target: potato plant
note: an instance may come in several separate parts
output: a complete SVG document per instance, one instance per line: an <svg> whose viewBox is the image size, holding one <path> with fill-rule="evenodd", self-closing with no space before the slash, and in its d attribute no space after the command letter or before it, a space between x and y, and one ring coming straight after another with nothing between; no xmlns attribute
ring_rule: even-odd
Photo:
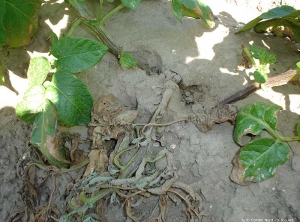
<svg viewBox="0 0 300 222"><path fill-rule="evenodd" d="M76 77L76 73L83 72L97 64L108 51L115 55L119 60L122 67L128 68L136 66L137 63L134 57L129 53L124 53L121 47L116 46L107 35L104 28L104 24L110 17L123 8L134 10L138 7L140 0L120 0L119 5L109 12L104 15L103 10L103 0L99 0L97 15L92 15L85 6L85 0L69 0L65 2L70 4L78 11L80 18L70 27L70 31L60 39L52 33L52 44L50 52L55 58L55 61L50 61L44 57L31 58L30 64L27 75L29 80L29 86L24 96L23 101L17 104L16 111L19 118L33 125L33 129L30 141L30 143L39 149L50 163L60 168L69 168L72 163L64 157L63 153L58 144L57 127L58 124L70 127L77 125L87 125L90 121L90 115L93 104L93 99L87 87L81 80ZM18 47L26 45L30 43L38 27L38 19L37 12L43 0L0 0L0 47L6 45L10 47ZM199 0L172 0L172 11L177 19L181 21L183 16L187 16L202 19L207 26L214 27L213 15L209 7ZM84 25L88 27L94 35L96 40L71 36L79 25ZM3 84L4 80L2 70L0 73L0 83Z"/></svg>

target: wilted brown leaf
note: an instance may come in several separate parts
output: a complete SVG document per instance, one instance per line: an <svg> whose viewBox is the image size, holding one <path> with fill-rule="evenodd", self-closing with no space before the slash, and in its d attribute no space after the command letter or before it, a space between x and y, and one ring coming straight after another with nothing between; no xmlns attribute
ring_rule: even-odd
<svg viewBox="0 0 300 222"><path fill-rule="evenodd" d="M107 164L108 164L108 158L106 153L105 150L101 149L100 150L96 149L93 150L92 149L88 156L90 160L85 172L83 176L83 178L87 177L89 175L93 172L104 172Z"/></svg>
<svg viewBox="0 0 300 222"><path fill-rule="evenodd" d="M102 145L102 141L107 140L114 139L118 139L121 134L125 133L127 129L126 126L132 123L138 114L138 110L130 110L130 108L124 106L116 97L111 94L105 96L101 96L95 104L92 111L92 119L90 125L89 123L90 128L89 132L93 139L93 148L100 148Z"/></svg>
<svg viewBox="0 0 300 222"><path fill-rule="evenodd" d="M67 160L62 158L59 152L59 149L57 137L55 134L53 137L49 135L47 135L46 140L46 145L48 149L50 154L57 160L61 162L69 164L69 160L68 162Z"/></svg>
<svg viewBox="0 0 300 222"><path fill-rule="evenodd" d="M242 165L242 164L239 160L239 151L234 158L232 162L234 166L233 167L230 177L231 180L236 183L240 185L246 185L246 183L244 181L244 173L245 169Z"/></svg>

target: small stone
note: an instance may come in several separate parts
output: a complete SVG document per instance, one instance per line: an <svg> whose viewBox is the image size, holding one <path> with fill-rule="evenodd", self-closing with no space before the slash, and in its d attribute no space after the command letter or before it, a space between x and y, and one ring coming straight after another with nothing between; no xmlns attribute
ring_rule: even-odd
<svg viewBox="0 0 300 222"><path fill-rule="evenodd" d="M172 80L177 84L182 81L182 78L178 75L174 75L176 76L173 76Z"/></svg>

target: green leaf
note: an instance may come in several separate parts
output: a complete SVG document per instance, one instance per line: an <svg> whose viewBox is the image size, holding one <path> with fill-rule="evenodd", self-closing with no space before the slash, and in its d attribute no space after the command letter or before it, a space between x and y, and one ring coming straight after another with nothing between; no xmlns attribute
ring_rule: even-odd
<svg viewBox="0 0 300 222"><path fill-rule="evenodd" d="M290 150L288 146L284 143L278 140L274 140L273 138L262 138L254 141L243 147L240 152L240 157L239 159L245 169L244 174L244 181L249 180L254 182L258 182L272 177L275 175L275 171L278 165L285 163L288 159L288 154Z"/></svg>
<svg viewBox="0 0 300 222"><path fill-rule="evenodd" d="M140 1L141 0L121 0L121 1L126 7L131 9L134 10L139 5Z"/></svg>
<svg viewBox="0 0 300 222"><path fill-rule="evenodd" d="M36 58L31 58L28 70L27 77L28 75L29 84L30 86L35 85L42 85L51 69L51 67L50 63L47 58L43 57L34 57Z"/></svg>
<svg viewBox="0 0 300 222"><path fill-rule="evenodd" d="M259 135L262 130L266 130L272 135L276 134L275 132L277 121L276 112L282 108L277 105L258 102L252 105L247 105L242 108L239 112L236 118L236 124L234 132L234 141L240 145L242 145L241 138L245 135L250 133L254 135Z"/></svg>
<svg viewBox="0 0 300 222"><path fill-rule="evenodd" d="M58 167L63 168L68 168L70 163L64 159L60 156L59 151L58 142L56 133L57 123L56 116L54 108L50 102L47 98L44 103L44 106L42 111L38 113L35 119L33 127L32 135L30 140L31 144L39 148L43 154L50 162Z"/></svg>
<svg viewBox="0 0 300 222"><path fill-rule="evenodd" d="M255 27L261 20L265 19L280 18L280 17L288 14L292 12L292 11L290 8L294 9L292 7L288 6L281 6L270 10L269 11L262 14L256 18L247 23L243 28L239 29L236 33L239 33L247 31Z"/></svg>
<svg viewBox="0 0 300 222"><path fill-rule="evenodd" d="M270 10L267 12L262 14L256 18L252 20L243 27L244 28L239 29L236 33L240 33L246 31L247 31L255 27L261 20L266 19L279 18L283 16L287 15L296 10L289 6L281 6Z"/></svg>
<svg viewBox="0 0 300 222"><path fill-rule="evenodd" d="M53 43L51 50L51 54L54 55L57 59L53 64L60 70L64 70L68 71L72 73L76 73L81 72L87 70L92 67L99 62L107 51L108 50L107 46L100 42L89 39L79 38L64 37Z"/></svg>
<svg viewBox="0 0 300 222"><path fill-rule="evenodd" d="M212 11L210 7L200 0L196 0L196 7L194 11L195 11L206 25L210 28L211 28L215 27L214 16Z"/></svg>
<svg viewBox="0 0 300 222"><path fill-rule="evenodd" d="M296 10L292 7L287 5L283 5L272 9L267 12L262 14L260 17L262 19L268 19L281 18L290 14Z"/></svg>
<svg viewBox="0 0 300 222"><path fill-rule="evenodd" d="M252 45L249 45L249 47L252 53L253 53L253 57L257 59L259 59L260 63L261 64L265 64L272 63L276 62L276 55L274 54L268 54L265 49L266 48L258 48Z"/></svg>
<svg viewBox="0 0 300 222"><path fill-rule="evenodd" d="M267 81L268 77L266 73L256 70L253 75L255 79L255 81L261 83L265 83Z"/></svg>
<svg viewBox="0 0 300 222"><path fill-rule="evenodd" d="M53 32L51 32L50 36L51 34L52 45L56 44L58 40L58 39L57 35Z"/></svg>
<svg viewBox="0 0 300 222"><path fill-rule="evenodd" d="M88 20L92 20L93 18L91 14L87 9L85 6L84 1L78 0L69 0L69 2L75 9L76 7L76 9L82 17L88 19Z"/></svg>
<svg viewBox="0 0 300 222"><path fill-rule="evenodd" d="M0 0L0 49L6 42L6 33L4 27L3 21L5 13L5 7L6 5L4 0Z"/></svg>
<svg viewBox="0 0 300 222"><path fill-rule="evenodd" d="M280 37L288 36L292 41L300 42L300 25L299 21L300 17L300 10L296 10L290 6L280 6L269 11L261 15L248 23L242 28L235 33L241 33L241 32L249 30L253 28L257 32L271 32Z"/></svg>
<svg viewBox="0 0 300 222"><path fill-rule="evenodd" d="M299 22L300 10L298 10L282 18L278 18L267 20L265 20L257 24L254 28L255 32L261 33L270 32L274 33L275 35L280 37L284 37L288 36L292 41L300 42L300 29L299 31L300 24Z"/></svg>
<svg viewBox="0 0 300 222"><path fill-rule="evenodd" d="M256 26L261 20L260 16L252 20L246 24L240 29L236 32L237 34L243 32L250 30Z"/></svg>
<svg viewBox="0 0 300 222"><path fill-rule="evenodd" d="M45 95L45 90L43 86L39 85L34 85L30 87L29 87L25 93L23 99L20 103L17 104L16 109L16 113L19 118L24 121L29 123L33 123L35 118L36 114L42 111L44 107Z"/></svg>
<svg viewBox="0 0 300 222"><path fill-rule="evenodd" d="M31 39L36 32L38 25L38 18L37 11L41 4L41 0L5 0L6 4L5 10L5 14L3 20L4 28L6 32L6 43L12 47L18 47L29 44L31 41Z"/></svg>
<svg viewBox="0 0 300 222"><path fill-rule="evenodd" d="M187 17L195 18L196 19L200 19L199 14L196 13L195 10L191 9L188 8L183 5L182 4L182 8L181 12L182 16Z"/></svg>
<svg viewBox="0 0 300 222"><path fill-rule="evenodd" d="M297 62L296 65L300 70L300 62Z"/></svg>
<svg viewBox="0 0 300 222"><path fill-rule="evenodd" d="M182 5L181 0L172 0L172 12L176 18L177 19L181 22L182 22Z"/></svg>
<svg viewBox="0 0 300 222"><path fill-rule="evenodd" d="M196 0L183 0L181 1L184 6L189 9L195 9L196 5Z"/></svg>
<svg viewBox="0 0 300 222"><path fill-rule="evenodd" d="M122 67L125 68L131 68L136 66L137 64L137 62L135 58L129 53L122 53L120 59L120 61L119 61Z"/></svg>
<svg viewBox="0 0 300 222"><path fill-rule="evenodd" d="M178 7L173 9L173 13L180 21L182 20L182 16L191 17L197 19L202 19L202 20L209 28L213 28L215 25L213 13L210 7L204 3L200 0L182 0L182 2L180 2L181 7L181 11L179 11L179 5L176 5L178 3L174 2L174 3L176 7Z"/></svg>
<svg viewBox="0 0 300 222"><path fill-rule="evenodd" d="M52 102L55 107L57 111L58 119L64 124L68 126L83 125L87 125L90 121L90 117L91 109L93 105L93 99L85 84L81 80L77 78L72 74L66 71L58 71L53 75L51 83L45 84L46 90L46 97Z"/></svg>

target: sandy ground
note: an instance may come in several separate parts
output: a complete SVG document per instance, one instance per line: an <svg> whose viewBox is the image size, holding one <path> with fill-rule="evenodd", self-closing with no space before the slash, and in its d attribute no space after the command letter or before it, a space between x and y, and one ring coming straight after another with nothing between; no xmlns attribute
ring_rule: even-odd
<svg viewBox="0 0 300 222"><path fill-rule="evenodd" d="M78 75L88 86L95 100L100 96L112 93L124 104L140 110L136 122L147 123L160 102L166 81L175 75L180 77L187 89L178 91L169 108L166 121L181 117L183 112L201 107L209 109L226 97L243 88L249 80L248 73L236 69L241 60L241 45L253 41L258 46L266 46L277 55L277 63L272 66L272 75L283 72L300 60L298 45L285 39L248 32L238 35L234 34L240 24L247 22L280 2L300 7L295 1L226 1L211 2L210 5L217 18L215 29L208 29L200 20L186 19L181 23L175 19L170 10L170 1L143 1L136 11L123 10L109 20L105 26L108 33L118 45L123 46L125 50L131 51L142 45L156 50L162 59L162 74L148 76L143 70L137 68L126 70L121 69L115 57L108 52L96 66L84 73ZM299 142L288 143L292 151L288 162L279 167L275 177L264 182L241 186L232 182L229 177L232 167L232 160L239 148L232 139L234 126L229 123L215 125L211 131L202 134L192 123L181 122L159 130L164 136L164 146L172 153L179 176L179 180L191 185L202 198L206 214L202 221L230 222L237 221L269 221L300 221L300 155ZM52 0L42 6L40 14L39 30L31 45L17 49L1 49L2 59L10 69L9 76L15 91L6 86L0 86L1 99L0 104L0 180L0 221L9 221L9 217L24 206L21 197L22 179L17 176L17 163L28 150L28 139L30 135L30 126L17 119L14 110L15 104L21 100L27 84L26 71L29 61L28 53L47 53L49 49L49 39L51 28L57 26L54 30L59 36L66 31L66 25L73 22L76 16L72 9L66 9ZM236 104L240 108L244 105L260 101L271 102L282 106L284 110L280 113L278 129L284 135L294 135L295 123L299 122L300 108L299 86L291 84L264 91L261 90ZM80 177L83 170L57 176L56 190L51 201L61 210L65 209L65 198L68 184ZM38 191L40 205L47 204L53 185L52 180L48 179ZM130 221L124 217L123 211L117 207L110 207L107 213L108 221ZM178 209L172 206L167 212L167 221L186 221L184 214L178 217ZM87 138L87 129L83 127L74 127L66 131L73 132L80 132L82 140ZM75 34L81 36L89 36L84 29L79 29ZM146 202L143 206L144 211L150 210L150 203ZM38 182L46 175L42 172L38 172ZM82 149L89 150L88 144L84 144Z"/></svg>

